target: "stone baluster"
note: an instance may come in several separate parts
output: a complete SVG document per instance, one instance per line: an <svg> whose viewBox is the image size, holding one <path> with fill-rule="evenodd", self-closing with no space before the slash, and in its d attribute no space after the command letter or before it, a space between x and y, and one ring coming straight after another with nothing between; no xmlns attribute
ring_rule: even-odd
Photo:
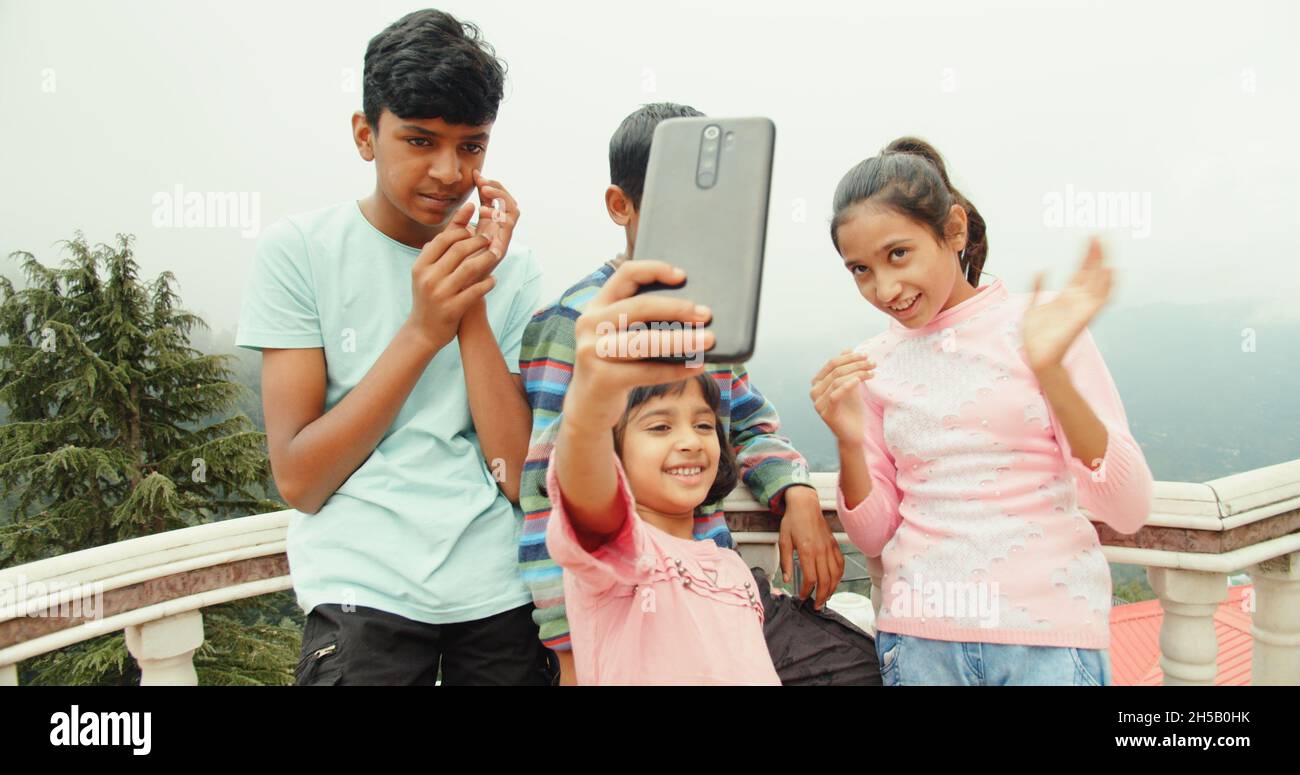
<svg viewBox="0 0 1300 775"><path fill-rule="evenodd" d="M1148 580L1160 601L1164 614L1159 640L1161 653L1160 662L1164 675L1164 685L1213 685L1216 677L1218 645L1213 618L1218 606L1227 596L1227 574L1177 569L1148 567Z"/></svg>
<svg viewBox="0 0 1300 775"><path fill-rule="evenodd" d="M193 663L193 655L204 639L202 616L200 611L195 610L126 628L126 642L128 650L139 664L142 672L141 685L176 685L197 686L197 676Z"/></svg>
<svg viewBox="0 0 1300 775"><path fill-rule="evenodd" d="M1295 552L1252 566L1248 571L1254 583L1254 609L1252 617L1253 650L1251 685L1300 685L1300 552Z"/></svg>

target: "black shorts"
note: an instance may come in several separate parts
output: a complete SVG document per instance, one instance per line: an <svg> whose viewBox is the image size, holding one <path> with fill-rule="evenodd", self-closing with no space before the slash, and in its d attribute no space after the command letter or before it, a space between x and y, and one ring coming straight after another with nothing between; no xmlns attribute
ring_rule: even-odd
<svg viewBox="0 0 1300 775"><path fill-rule="evenodd" d="M301 658L295 672L296 685L434 685L440 676L442 685L552 685L558 678L558 659L538 640L538 629L532 618L532 603L479 620L444 624L418 622L381 610L353 605L346 611L339 604L321 604L308 613L303 635Z"/></svg>

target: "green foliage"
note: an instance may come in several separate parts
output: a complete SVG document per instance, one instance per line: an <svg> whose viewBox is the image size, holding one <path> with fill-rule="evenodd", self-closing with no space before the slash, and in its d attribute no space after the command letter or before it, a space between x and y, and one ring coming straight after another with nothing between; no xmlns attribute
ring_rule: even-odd
<svg viewBox="0 0 1300 775"><path fill-rule="evenodd" d="M202 319L180 308L173 275L166 271L150 282L141 282L129 235L118 235L115 245L90 246L80 233L63 245L69 255L57 269L42 265L31 253L14 252L29 282L21 290L0 276L0 402L9 421L0 427L0 498L6 512L0 519L0 566L8 566L215 520L285 508L266 494L271 483L264 436L237 407L248 391L232 380L231 355L205 355L190 345L190 332L207 327ZM216 683L286 683L296 662L298 633L282 615L267 618L267 602L249 601L205 610L205 644L195 658L201 677ZM23 670L36 683L118 683L130 679L134 668L118 633L32 660Z"/></svg>
<svg viewBox="0 0 1300 775"><path fill-rule="evenodd" d="M20 668L20 684L27 685L138 685L141 672L126 650L124 635L119 632L73 645L26 662Z"/></svg>
<svg viewBox="0 0 1300 775"><path fill-rule="evenodd" d="M1149 588L1144 585L1138 579L1133 579L1113 588L1113 596L1130 603L1153 599L1154 595Z"/></svg>
<svg viewBox="0 0 1300 775"><path fill-rule="evenodd" d="M301 644L302 621L300 616L285 616L276 610L286 601L294 605L291 593L282 593L204 609L205 641L195 655L194 660L200 685L291 685L294 680L294 671Z"/></svg>
<svg viewBox="0 0 1300 775"><path fill-rule="evenodd" d="M1145 566L1121 564L1111 564L1111 571L1113 596L1127 602L1139 602L1156 598L1149 585L1147 579L1147 570Z"/></svg>

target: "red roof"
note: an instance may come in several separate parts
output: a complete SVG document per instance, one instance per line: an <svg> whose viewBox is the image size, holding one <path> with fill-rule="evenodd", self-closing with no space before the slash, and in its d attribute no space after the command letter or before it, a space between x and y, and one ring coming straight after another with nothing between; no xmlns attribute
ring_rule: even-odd
<svg viewBox="0 0 1300 775"><path fill-rule="evenodd" d="M1113 685L1162 685L1163 672L1160 666L1159 634L1164 613L1157 599L1112 607L1110 618L1112 681ZM1251 610L1254 602L1253 584L1229 587L1227 599L1220 605L1213 618L1218 645L1218 669L1214 685L1246 685L1250 684L1253 641L1251 634Z"/></svg>

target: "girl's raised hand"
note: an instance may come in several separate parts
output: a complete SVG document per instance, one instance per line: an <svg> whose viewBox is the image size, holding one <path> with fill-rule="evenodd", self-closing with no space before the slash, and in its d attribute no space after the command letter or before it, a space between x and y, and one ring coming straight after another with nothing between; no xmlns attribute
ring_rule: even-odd
<svg viewBox="0 0 1300 775"><path fill-rule="evenodd" d="M838 440L847 443L856 443L862 440L865 408L858 387L864 381L874 376L874 363L864 354L846 349L837 357L829 361L813 379L810 397L821 419L832 431Z"/></svg>
<svg viewBox="0 0 1300 775"><path fill-rule="evenodd" d="M1108 300L1112 286L1112 269L1104 264L1104 256L1098 239L1094 237L1080 268L1065 288L1052 300L1040 306L1036 303L1043 284L1043 275L1039 274L1035 280L1032 297L1021 323L1021 331L1025 353L1030 367L1037 374L1059 366L1070 346Z"/></svg>
<svg viewBox="0 0 1300 775"><path fill-rule="evenodd" d="M677 286L685 280L684 273L664 262L647 260L624 261L591 301L575 324L575 370L564 402L565 423L585 422L606 429L614 426L625 409L627 396L634 386L678 381L703 373L703 352L714 346L714 334L701 327L711 319L711 311L686 300L654 295L635 295L640 286L656 282ZM646 358L671 355L689 358L683 363L654 362ZM679 325L656 326L661 322Z"/></svg>

